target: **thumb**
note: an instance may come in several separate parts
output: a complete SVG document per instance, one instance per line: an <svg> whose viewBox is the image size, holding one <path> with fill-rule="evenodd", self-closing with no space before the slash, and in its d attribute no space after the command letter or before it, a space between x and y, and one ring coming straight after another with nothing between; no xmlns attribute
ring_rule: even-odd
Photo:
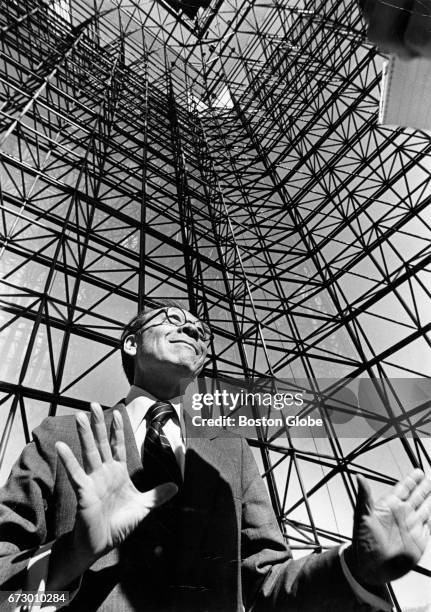
<svg viewBox="0 0 431 612"><path fill-rule="evenodd" d="M370 514L374 506L373 501L371 490L369 485L366 479L362 475L357 475L356 479L357 481L357 497L356 501L355 514L361 516Z"/></svg>
<svg viewBox="0 0 431 612"><path fill-rule="evenodd" d="M142 494L144 500L145 505L148 509L152 509L157 507L168 501L170 499L177 493L178 489L177 485L171 482L160 485Z"/></svg>

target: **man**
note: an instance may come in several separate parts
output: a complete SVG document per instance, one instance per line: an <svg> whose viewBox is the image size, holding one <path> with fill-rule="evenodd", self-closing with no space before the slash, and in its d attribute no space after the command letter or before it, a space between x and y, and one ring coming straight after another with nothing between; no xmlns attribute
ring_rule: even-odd
<svg viewBox="0 0 431 612"><path fill-rule="evenodd" d="M71 610L218 612L250 611L347 611L390 609L384 584L406 573L420 560L429 536L428 522L431 506L431 482L417 469L374 506L366 483L360 479L352 546L341 552L337 549L293 561L280 533L262 481L246 441L214 433L199 439L187 438L181 401L184 390L203 368L210 333L198 318L173 303L164 303L137 315L122 335L123 364L132 386L126 400L104 414L98 404L92 404L90 424L86 416L49 418L34 432L34 442L27 446L1 494L0 519L1 547L0 577L5 591L23 588L72 591Z"/></svg>

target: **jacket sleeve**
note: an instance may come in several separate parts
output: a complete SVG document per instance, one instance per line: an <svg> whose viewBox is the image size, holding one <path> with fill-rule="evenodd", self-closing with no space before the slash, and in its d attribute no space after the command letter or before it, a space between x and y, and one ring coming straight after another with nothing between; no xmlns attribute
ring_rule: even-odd
<svg viewBox="0 0 431 612"><path fill-rule="evenodd" d="M338 553L338 547L319 554L313 554L295 561L281 534L264 484L251 451L247 443L243 440L243 471L242 475L243 487L242 531L242 567L243 593L246 611L253 612L370 612L377 609L359 601L354 594L343 573Z"/></svg>
<svg viewBox="0 0 431 612"><path fill-rule="evenodd" d="M33 441L25 447L20 457L13 467L6 484L0 491L0 583L2 591L19 589L24 587L28 562L40 545L46 542L48 531L47 524L49 520L46 512L49 507L55 480L57 461L51 427L46 425L52 420L48 419L33 432Z"/></svg>

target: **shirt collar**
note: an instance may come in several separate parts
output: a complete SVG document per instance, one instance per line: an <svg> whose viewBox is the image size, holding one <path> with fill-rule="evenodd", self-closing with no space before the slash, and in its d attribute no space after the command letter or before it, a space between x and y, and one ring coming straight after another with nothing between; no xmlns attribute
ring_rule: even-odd
<svg viewBox="0 0 431 612"><path fill-rule="evenodd" d="M147 412L151 405L160 400L145 390L135 385L132 385L125 400L126 407L133 431L135 433L137 429L145 418ZM173 407L176 413L182 430L183 430L182 407L183 399L182 395L169 400Z"/></svg>

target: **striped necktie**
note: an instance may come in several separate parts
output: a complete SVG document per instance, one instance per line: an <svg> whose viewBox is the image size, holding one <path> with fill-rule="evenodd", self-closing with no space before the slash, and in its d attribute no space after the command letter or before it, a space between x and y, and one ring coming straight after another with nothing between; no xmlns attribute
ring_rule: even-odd
<svg viewBox="0 0 431 612"><path fill-rule="evenodd" d="M179 486L183 483L180 470L175 455L169 442L162 428L170 418L177 418L174 408L170 402L166 402L158 401L151 406L148 411L146 417L148 425L145 439L142 446L141 455L144 471L144 480L145 490L151 489L160 484L167 482L173 482Z"/></svg>

